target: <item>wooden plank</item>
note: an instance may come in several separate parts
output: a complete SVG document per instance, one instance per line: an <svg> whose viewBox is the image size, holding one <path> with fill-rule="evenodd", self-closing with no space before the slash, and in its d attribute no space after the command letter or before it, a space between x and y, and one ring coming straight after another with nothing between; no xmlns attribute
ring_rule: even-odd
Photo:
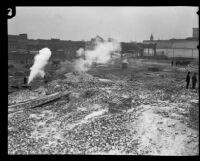
<svg viewBox="0 0 200 161"><path fill-rule="evenodd" d="M17 105L8 106L8 113L10 113L25 109L33 108L49 103L53 101L55 101L59 99L64 96L68 95L70 93L68 92L64 92L62 93L55 93L49 96L37 99L31 100L27 102L16 104Z"/></svg>
<svg viewBox="0 0 200 161"><path fill-rule="evenodd" d="M49 97L50 97L54 95L59 94L57 93L59 92L55 93L51 95L42 97L41 99L41 97L39 98L32 99L24 101L19 102L16 104L9 105L8 108L13 108L18 106L23 105L27 103L28 103L39 100L46 99Z"/></svg>

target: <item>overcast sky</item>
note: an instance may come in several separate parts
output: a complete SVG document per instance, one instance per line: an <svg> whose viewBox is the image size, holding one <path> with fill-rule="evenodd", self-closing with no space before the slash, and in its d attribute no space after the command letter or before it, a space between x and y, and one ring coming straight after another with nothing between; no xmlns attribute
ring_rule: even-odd
<svg viewBox="0 0 200 161"><path fill-rule="evenodd" d="M16 7L16 16L12 19L8 20L8 34L16 34L27 33L29 38L37 39L39 38L43 39L58 38L64 40L89 40L97 35L98 35L106 39L110 37L114 38L120 41L141 41L149 39L151 33L153 33L155 39L185 38L192 36L192 27L198 27L198 17L196 13L199 9L196 7Z"/></svg>

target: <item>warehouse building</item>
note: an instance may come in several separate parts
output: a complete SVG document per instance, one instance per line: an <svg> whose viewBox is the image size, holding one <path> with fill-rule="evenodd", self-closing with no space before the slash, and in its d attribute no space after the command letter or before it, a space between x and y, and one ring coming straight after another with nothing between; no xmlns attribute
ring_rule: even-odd
<svg viewBox="0 0 200 161"><path fill-rule="evenodd" d="M165 55L169 57L183 57L194 58L198 58L199 56L199 52L197 46L199 45L198 28L193 28L193 37L189 37L184 39L178 39L160 40L155 40L153 39L153 35L151 35L150 40L144 40L143 43L146 44L155 44L156 46L156 55ZM149 51L150 55L153 55L154 51L151 50ZM143 52L147 54L147 50L146 50Z"/></svg>

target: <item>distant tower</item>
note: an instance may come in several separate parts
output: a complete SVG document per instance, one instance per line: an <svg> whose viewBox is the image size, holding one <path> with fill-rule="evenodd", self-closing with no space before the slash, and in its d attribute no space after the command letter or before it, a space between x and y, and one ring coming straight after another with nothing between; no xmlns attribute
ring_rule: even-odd
<svg viewBox="0 0 200 161"><path fill-rule="evenodd" d="M151 33L150 40L153 41L153 35Z"/></svg>

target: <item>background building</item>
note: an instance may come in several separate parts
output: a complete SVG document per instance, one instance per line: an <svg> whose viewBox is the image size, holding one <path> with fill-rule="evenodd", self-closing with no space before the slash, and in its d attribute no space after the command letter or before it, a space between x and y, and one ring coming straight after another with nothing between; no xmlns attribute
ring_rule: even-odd
<svg viewBox="0 0 200 161"><path fill-rule="evenodd" d="M21 62L22 63L29 64L33 63L33 59L34 57L42 48L47 47L51 50L52 54L50 60L57 59L61 60L62 61L66 59L71 60L75 58L76 58L76 51L80 48L84 48L85 46L85 42L83 41L72 41L68 40L68 41L57 39L53 39L53 38L49 40L45 39L28 39L28 35L26 34L20 34L18 35L8 35L8 62L12 63L16 62L17 63Z"/></svg>
<svg viewBox="0 0 200 161"><path fill-rule="evenodd" d="M199 39L199 28L193 28L193 38L195 38Z"/></svg>
<svg viewBox="0 0 200 161"><path fill-rule="evenodd" d="M199 45L198 32L199 31L198 28L193 28L193 37L189 37L184 39L178 39L160 40L152 40L152 36L151 34L150 40L144 40L143 43L146 44L156 44L156 55L165 55L169 57L183 57L194 58L198 58L199 56L199 52L197 46ZM153 53L152 49L151 51L150 49L150 53ZM146 49L144 52L145 53L147 53Z"/></svg>

